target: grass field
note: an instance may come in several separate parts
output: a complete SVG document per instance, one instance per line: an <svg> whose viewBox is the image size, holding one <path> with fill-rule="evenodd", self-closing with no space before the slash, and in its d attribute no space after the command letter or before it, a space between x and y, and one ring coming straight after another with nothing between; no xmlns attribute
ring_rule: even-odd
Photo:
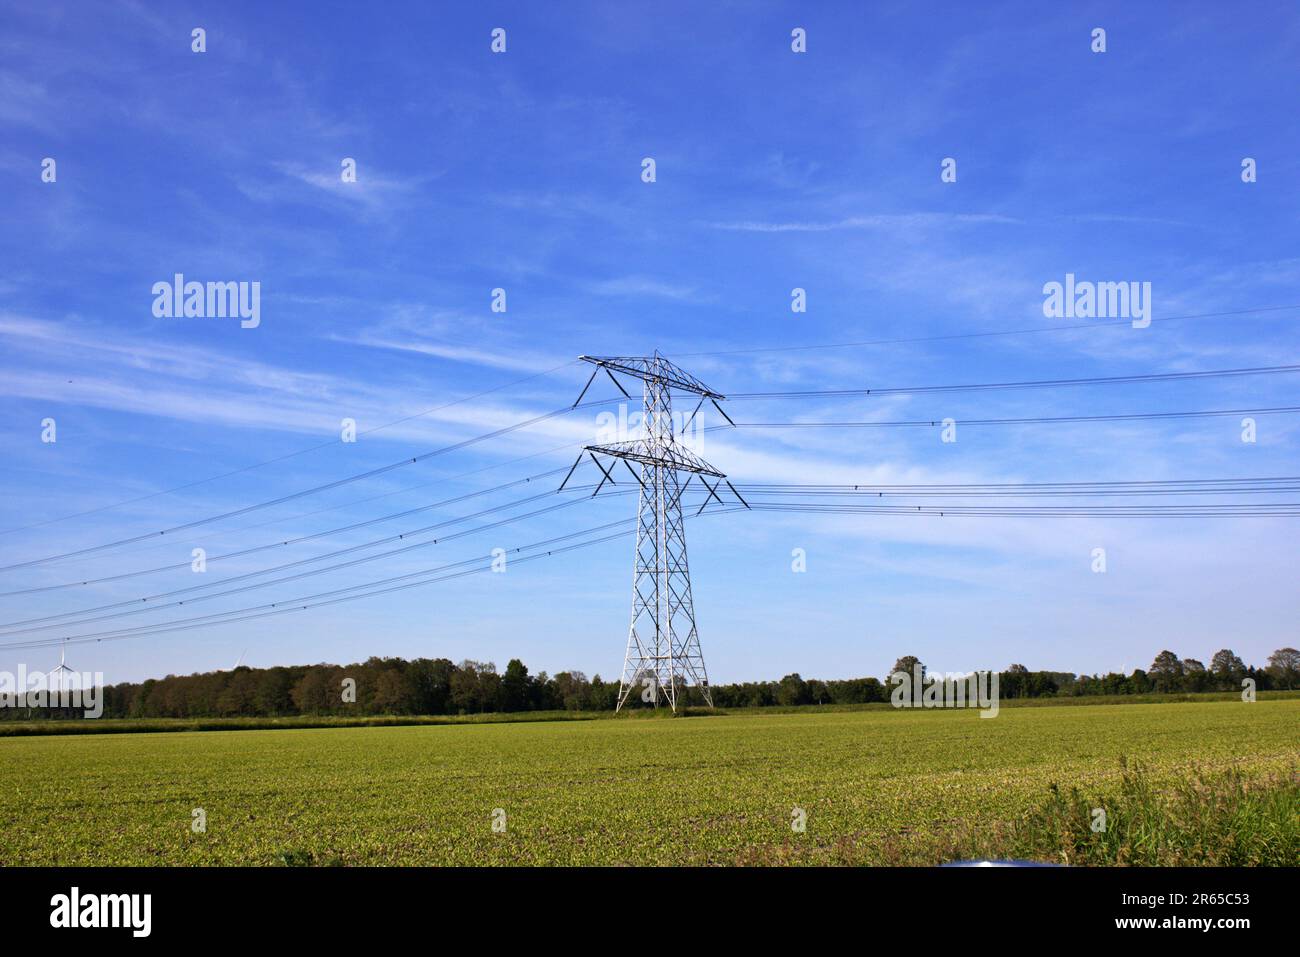
<svg viewBox="0 0 1300 957"><path fill-rule="evenodd" d="M20 737L0 740L0 865L192 864L539 864L932 863L965 848L993 846L1050 805L1071 815L1097 801L1119 823L1136 789L1144 793L1151 826L1160 827L1162 795L1182 795L1185 806L1213 805L1196 790L1230 768L1239 773L1232 831L1250 829L1269 862L1296 863L1295 774L1300 758L1300 700L1004 709L996 719L980 719L977 712L856 711L636 720ZM1148 769L1138 784L1123 782L1123 761ZM807 812L804 833L790 828L795 807ZM196 807L206 814L206 833L190 829ZM493 831L494 809L505 811L505 831ZM1075 811L1060 795L1079 787ZM1275 795L1269 804L1249 804L1254 793ZM1271 775L1272 790L1256 787Z"/></svg>

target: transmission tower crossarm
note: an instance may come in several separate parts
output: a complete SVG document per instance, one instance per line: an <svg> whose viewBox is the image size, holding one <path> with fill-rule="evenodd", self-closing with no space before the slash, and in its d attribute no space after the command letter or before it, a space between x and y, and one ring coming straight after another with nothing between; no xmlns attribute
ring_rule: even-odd
<svg viewBox="0 0 1300 957"><path fill-rule="evenodd" d="M585 447L595 460L595 455L606 455L636 462L643 465L660 466L686 472L720 478L725 478L724 474L702 459L680 445L659 445L643 439Z"/></svg>
<svg viewBox="0 0 1300 957"><path fill-rule="evenodd" d="M646 381L653 380L662 385L714 399L726 399L725 395L711 390L700 380L656 352L652 357L607 357L580 355L579 359L602 367L611 372L617 372Z"/></svg>

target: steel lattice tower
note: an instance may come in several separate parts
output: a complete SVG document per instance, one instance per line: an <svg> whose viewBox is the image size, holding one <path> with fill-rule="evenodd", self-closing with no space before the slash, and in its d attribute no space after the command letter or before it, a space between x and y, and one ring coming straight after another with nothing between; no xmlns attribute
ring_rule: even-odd
<svg viewBox="0 0 1300 957"><path fill-rule="evenodd" d="M657 353L641 358L580 357L597 365L592 380L603 368L620 387L614 371L643 380L643 437L584 449L604 474L595 494L613 477L596 456L621 458L640 484L630 624L617 706L619 711L632 693L640 689L657 708L661 693L673 711L687 682L695 685L712 708L708 677L695 620L681 498L695 475L710 493L705 505L717 497L717 485L709 486L707 476L725 483L726 477L677 441L671 406L673 389L701 396L691 420L704 402L724 398ZM681 472L690 473L683 483Z"/></svg>

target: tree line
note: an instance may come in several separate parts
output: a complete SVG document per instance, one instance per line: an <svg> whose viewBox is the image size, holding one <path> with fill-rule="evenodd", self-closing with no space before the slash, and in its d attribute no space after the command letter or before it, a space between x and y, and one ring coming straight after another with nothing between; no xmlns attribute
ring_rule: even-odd
<svg viewBox="0 0 1300 957"><path fill-rule="evenodd" d="M531 674L519 659L511 659L502 673L490 662L372 657L364 662L344 666L327 664L236 669L105 686L103 716L119 718L171 718L282 716L343 714L364 715L440 715L533 711L611 711L616 705L620 682L586 677L581 671ZM1287 647L1272 653L1265 668L1249 667L1229 648L1216 652L1207 664L1163 650L1148 669L1135 669L1132 674L1079 675L1064 672L1032 671L1017 663L998 673L1001 698L1239 691L1245 678L1255 682L1256 691L1300 689L1300 651ZM804 679L797 672L776 680L711 686L714 705L727 708L887 702L892 687L887 676L832 680ZM924 664L914 656L899 657L890 672L926 673ZM680 689L679 700L702 705L697 689ZM3 708L0 719L28 718L27 709ZM647 707L639 688L627 699L630 707Z"/></svg>

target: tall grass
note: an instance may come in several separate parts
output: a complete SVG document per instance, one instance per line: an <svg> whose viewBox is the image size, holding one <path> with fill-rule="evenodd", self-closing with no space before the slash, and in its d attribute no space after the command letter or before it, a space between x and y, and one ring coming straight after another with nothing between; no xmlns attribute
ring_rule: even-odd
<svg viewBox="0 0 1300 957"><path fill-rule="evenodd" d="M969 832L942 855L946 859L1024 859L1070 865L1189 866L1295 866L1300 864L1300 775L1294 769L1278 774L1251 778L1236 768L1216 771L1197 769L1177 780L1156 779L1142 767L1123 764L1118 791L1110 795L1086 795L1074 786L1067 792L1054 784L1043 805L1009 826ZM1098 807L1105 813L1105 828L1094 830Z"/></svg>

